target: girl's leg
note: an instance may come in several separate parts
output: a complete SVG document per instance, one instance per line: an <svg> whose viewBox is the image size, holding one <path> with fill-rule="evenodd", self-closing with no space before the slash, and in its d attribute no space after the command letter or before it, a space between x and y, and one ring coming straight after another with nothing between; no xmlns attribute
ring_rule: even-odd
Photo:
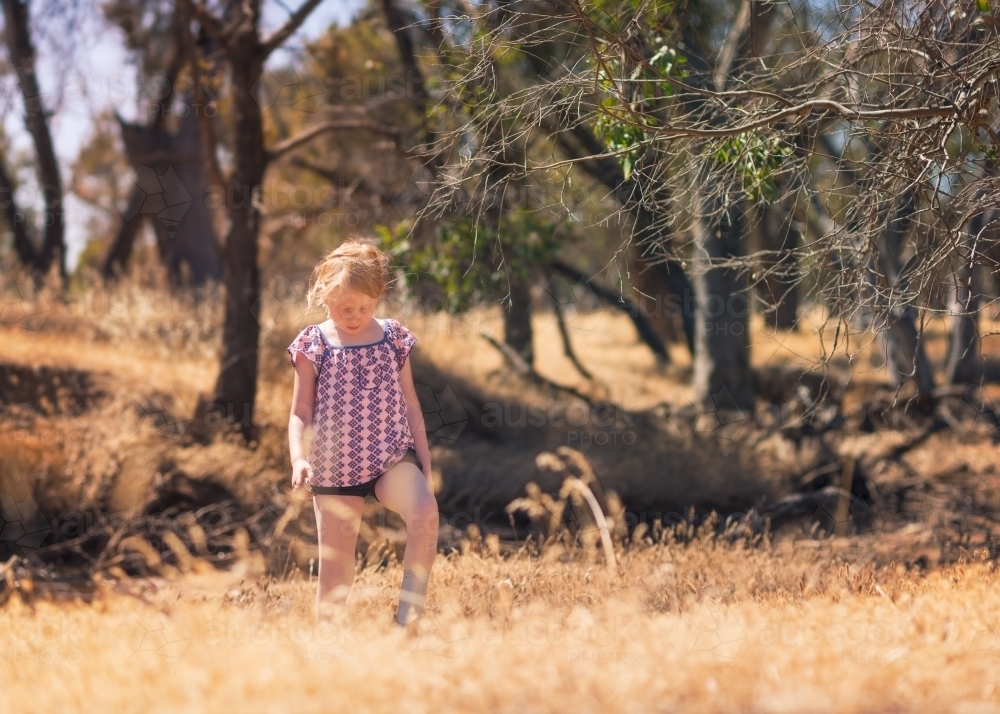
<svg viewBox="0 0 1000 714"><path fill-rule="evenodd" d="M439 515L436 499L424 475L414 463L399 462L385 472L375 485L375 494L380 503L399 514L406 525L407 537L403 560L404 578L397 615L399 623L404 625L409 616L418 617L422 611L423 603L430 571L437 553L439 522Z"/></svg>
<svg viewBox="0 0 1000 714"><path fill-rule="evenodd" d="M354 579L355 569L355 551L365 499L359 496L317 495L313 497L318 533L319 555L319 572L315 611L317 621L342 616L346 610L346 603Z"/></svg>

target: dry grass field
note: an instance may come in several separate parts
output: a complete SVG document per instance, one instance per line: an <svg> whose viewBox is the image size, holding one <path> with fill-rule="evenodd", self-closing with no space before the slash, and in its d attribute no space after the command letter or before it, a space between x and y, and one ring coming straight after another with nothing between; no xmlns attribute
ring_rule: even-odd
<svg viewBox="0 0 1000 714"><path fill-rule="evenodd" d="M402 578L398 566L360 570L351 599L348 625L314 626L310 610L314 587L306 581L279 582L252 578L252 565L231 572L102 584L92 604L38 602L33 609L12 598L0 616L4 711L269 711L558 712L704 711L709 712L984 712L1000 710L996 616L1000 609L997 575L991 563L968 563L920 573L900 566L853 571L829 548L722 546L707 539L685 545L646 542L618 552L620 578L613 580L601 562L578 552L573 558L491 554L488 545L437 558L424 619L405 633L391 623L394 590Z"/></svg>
<svg viewBox="0 0 1000 714"><path fill-rule="evenodd" d="M955 429L922 433L920 421L883 424L823 438L765 429L759 416L740 434L678 430L663 411L685 403L690 365L682 349L673 350L673 364L659 368L624 316L604 311L580 316L571 323L577 354L596 379L581 378L563 353L554 320L536 315L538 373L623 407L635 425L636 440L616 451L551 423L492 435L475 423L484 405L564 399L516 377L478 330L502 334L498 312L476 312L461 319L402 312L400 317L419 338L414 373L436 398L452 387L468 421L455 439L432 446L443 526L424 617L404 631L393 625L402 551L401 523L369 501L358 549L357 572L346 621L323 626L313 622L315 534L311 505L288 488L286 423L293 375L284 349L301 327L323 318L269 303L263 317L259 440L251 450L226 437L194 438L186 430L198 398L214 383L219 305L157 311L137 287L130 297L55 305L28 298L0 317L0 394L6 395L0 434L0 494L24 515L18 552L0 563L0 709L6 711L182 711L565 712L643 711L766 712L1000 712L1000 586L996 569L1000 450L982 429L955 410ZM568 446L586 458L611 524L613 567L583 509L556 526L511 527L502 507L535 482L554 497L565 474L545 470L538 454ZM873 521L825 532L808 515L773 524L744 516L797 492L826 457L864 474ZM789 370L807 367L818 351L815 329L770 335L756 322L754 365ZM862 400L882 378L872 344L854 355L851 399ZM500 514L478 522L468 504L483 502ZM16 539L0 530L0 547Z"/></svg>

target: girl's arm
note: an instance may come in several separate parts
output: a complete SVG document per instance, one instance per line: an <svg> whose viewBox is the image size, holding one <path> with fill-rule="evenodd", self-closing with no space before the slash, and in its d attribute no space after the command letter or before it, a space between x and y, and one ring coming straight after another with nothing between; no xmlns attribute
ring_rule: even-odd
<svg viewBox="0 0 1000 714"><path fill-rule="evenodd" d="M403 368L400 373L401 383L405 397L408 425L415 444L415 449L418 458L423 466L423 472L428 484L432 484L431 473L431 460L424 419L413 381L409 356L407 356Z"/></svg>
<svg viewBox="0 0 1000 714"><path fill-rule="evenodd" d="M304 456L303 443L305 428L312 425L315 396L316 378L312 362L304 356L296 352L294 358L295 376L292 399L292 405L288 429L293 488L299 488L306 477L312 475L312 468Z"/></svg>

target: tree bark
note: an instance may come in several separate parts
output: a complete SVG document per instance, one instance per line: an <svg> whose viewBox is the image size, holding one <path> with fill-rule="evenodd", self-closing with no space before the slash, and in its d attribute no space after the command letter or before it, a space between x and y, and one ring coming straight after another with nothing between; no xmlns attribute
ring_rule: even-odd
<svg viewBox="0 0 1000 714"><path fill-rule="evenodd" d="M108 247L101 261L101 274L106 279L112 279L121 274L125 271L132 253L136 236L143 223L145 216L140 212L145 198L145 193L136 185L132 185L125 207L122 223Z"/></svg>
<svg viewBox="0 0 1000 714"><path fill-rule="evenodd" d="M696 300L694 379L695 400L705 409L724 409L728 404L752 413L754 408L753 374L750 368L749 325L749 301L746 278L736 270L712 266L714 262L741 255L744 244L745 219L742 205L737 202L722 209L717 195L702 194L693 224L695 275L693 283Z"/></svg>
<svg viewBox="0 0 1000 714"><path fill-rule="evenodd" d="M528 307L531 300L530 287L529 283L521 279L514 271L509 271L509 302L503 303L504 327L505 332L504 339L505 343L515 350L528 366L533 365L533 348L532 329Z"/></svg>
<svg viewBox="0 0 1000 714"><path fill-rule="evenodd" d="M41 258L30 238L26 227L24 213L18 208L14 196L15 188L1 160L0 162L0 193L5 197L1 199L5 220L12 234L14 248L24 266L38 274L45 274L45 267L42 263Z"/></svg>
<svg viewBox="0 0 1000 714"><path fill-rule="evenodd" d="M798 315L799 295L798 281L795 276L787 277L787 273L794 271L795 249L801 245L802 237L795 218L786 201L782 200L762 208L759 229L762 249L774 254L774 258L767 261L764 268L767 272L757 287L758 297L764 305L764 323L779 330L789 330L795 327Z"/></svg>
<svg viewBox="0 0 1000 714"><path fill-rule="evenodd" d="M959 251L960 266L955 275L950 296L949 312L952 316L950 340L945 369L945 380L947 384L980 384L984 376L985 366L981 353L978 320L979 306L982 289L979 283L974 252L977 235L984 229L985 215L981 212L970 220L963 235L963 250Z"/></svg>
<svg viewBox="0 0 1000 714"><path fill-rule="evenodd" d="M917 401L923 403L928 401L934 388L933 373L921 340L921 333L917 328L914 308L910 304L899 299L907 293L907 275L900 264L903 244L911 229L916 208L916 195L912 189L903 195L880 238L878 255L879 265L892 294L893 303L888 306L887 322L881 336L886 356L890 385L899 389L908 379L913 379L917 392Z"/></svg>
<svg viewBox="0 0 1000 714"><path fill-rule="evenodd" d="M641 247L636 243L632 243L629 248L628 258L629 268L629 279L633 287L634 300L643 317L648 321L665 344L677 341L677 330L664 293L662 289L662 280L656 264L652 264L643 256ZM665 350L660 358L665 363L671 362L669 352Z"/></svg>
<svg viewBox="0 0 1000 714"><path fill-rule="evenodd" d="M226 287L226 297L220 372L215 385L213 402L227 423L239 423L244 437L249 441L255 437L257 427L252 420L256 396L260 326L252 311L253 304L260 296L260 270L257 262L258 240L261 218L252 194L262 186L267 163L261 109L251 90L261 77L264 58L254 32L252 37L230 49L232 74L235 163L233 182L227 188L227 199L231 223L223 254L223 280Z"/></svg>
<svg viewBox="0 0 1000 714"><path fill-rule="evenodd" d="M649 285L666 305L665 311L668 319L678 318L685 338L685 343L693 357L695 350L695 320L696 312L693 303L696 299L692 285L680 263L672 259L655 261L651 269L655 274ZM670 243L674 238L661 227L657 227L656 219L637 199L622 204L634 210L636 223L633 232L640 245L651 241L661 247Z"/></svg>
<svg viewBox="0 0 1000 714"><path fill-rule="evenodd" d="M3 0L5 16L6 36L11 60L17 73L25 107L25 124L32 137L36 153L38 177L42 188L45 207L43 238L38 264L45 273L58 258L60 276L64 283L67 277L64 232L65 223L62 181L48 124L48 113L43 104L36 73L35 58L35 49L31 41L27 3L20 0Z"/></svg>

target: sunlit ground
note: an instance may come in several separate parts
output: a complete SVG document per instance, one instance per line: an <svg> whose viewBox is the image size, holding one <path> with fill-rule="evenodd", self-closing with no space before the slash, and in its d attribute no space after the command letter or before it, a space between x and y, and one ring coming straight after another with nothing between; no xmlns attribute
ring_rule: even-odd
<svg viewBox="0 0 1000 714"><path fill-rule="evenodd" d="M5 711L336 711L342 708L378 712L501 711L517 712L680 711L822 712L927 711L983 712L1000 710L997 575L989 565L964 565L923 574L900 567L853 569L830 543L804 548L786 544L731 549L707 540L688 545L654 544L648 539L627 551L617 548L621 579L613 580L596 550L575 553L571 561L556 547L540 558L514 554L501 559L484 547L437 557L423 620L404 633L391 623L401 571L398 565L359 571L344 626L316 626L310 616L315 583L253 581L251 573L191 575L186 578L109 584L92 605L39 603L33 611L15 597L0 614L2 688L0 702Z"/></svg>

